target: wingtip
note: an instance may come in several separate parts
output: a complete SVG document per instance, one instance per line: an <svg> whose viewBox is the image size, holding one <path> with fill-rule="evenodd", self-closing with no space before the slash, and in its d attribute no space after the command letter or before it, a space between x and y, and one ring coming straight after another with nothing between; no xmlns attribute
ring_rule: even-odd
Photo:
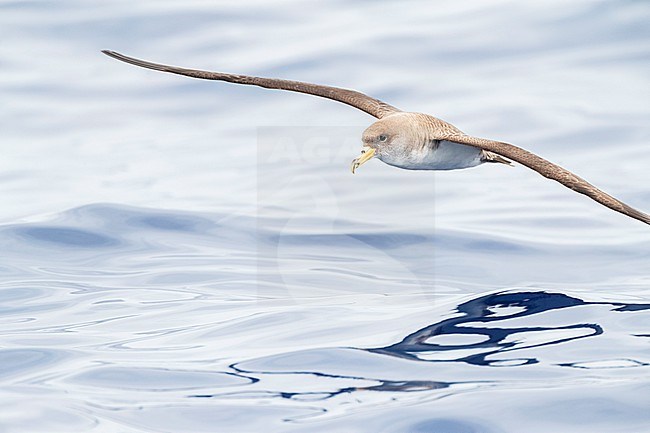
<svg viewBox="0 0 650 433"><path fill-rule="evenodd" d="M110 57L117 58L118 58L122 55L114 51L105 49L100 52Z"/></svg>

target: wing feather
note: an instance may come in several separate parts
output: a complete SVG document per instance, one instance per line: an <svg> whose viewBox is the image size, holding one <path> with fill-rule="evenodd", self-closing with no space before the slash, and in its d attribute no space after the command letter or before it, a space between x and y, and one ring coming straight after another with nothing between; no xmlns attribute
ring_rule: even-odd
<svg viewBox="0 0 650 433"><path fill-rule="evenodd" d="M472 146L492 152L515 161L537 172L547 178L554 180L571 189L587 196L599 203L613 210L650 225L650 215L633 208L599 189L573 173L549 161L519 147L507 143L463 135L450 135L445 139L458 143Z"/></svg>
<svg viewBox="0 0 650 433"><path fill-rule="evenodd" d="M377 118L381 118L400 111L400 110L388 104L357 91L303 82L225 73L183 68L150 62L131 57L109 50L102 50L104 54L127 63L145 68L203 79L224 81L232 83L257 86L272 89L277 89L309 94L337 101L359 109Z"/></svg>

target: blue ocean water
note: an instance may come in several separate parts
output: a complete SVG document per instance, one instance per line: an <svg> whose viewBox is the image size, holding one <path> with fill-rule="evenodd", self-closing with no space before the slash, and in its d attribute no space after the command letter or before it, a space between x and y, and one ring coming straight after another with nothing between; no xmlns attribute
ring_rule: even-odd
<svg viewBox="0 0 650 433"><path fill-rule="evenodd" d="M641 432L649 429L650 232L644 225L602 207L522 167L482 167L446 173L408 172L371 161L351 176L348 164L360 152L360 133L373 119L344 105L300 95L196 80L138 69L103 56L98 50L111 49L146 59L183 66L311 81L359 89L404 109L435 114L471 134L510 141L561 164L638 209L649 209L650 6L636 1L518 2L514 1L372 2L211 2L195 1L87 2L64 0L56 2L0 1L0 137L0 432L549 432Z"/></svg>

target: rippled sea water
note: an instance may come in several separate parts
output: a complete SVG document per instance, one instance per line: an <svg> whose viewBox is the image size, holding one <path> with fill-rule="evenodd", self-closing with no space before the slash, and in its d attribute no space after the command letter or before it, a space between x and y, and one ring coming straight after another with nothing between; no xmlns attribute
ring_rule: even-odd
<svg viewBox="0 0 650 433"><path fill-rule="evenodd" d="M433 113L471 134L513 142L561 164L635 207L650 211L650 26L650 6L644 1L560 1L326 2L82 1L0 1L0 149L0 432L549 432L642 432L650 427L650 232L645 225L604 208L523 168L485 166L446 173L408 172L372 161L351 176L348 163L360 152L360 134L373 119L346 106L301 95L195 80L138 69L100 55L101 48L176 65L303 80L359 89L406 110Z"/></svg>

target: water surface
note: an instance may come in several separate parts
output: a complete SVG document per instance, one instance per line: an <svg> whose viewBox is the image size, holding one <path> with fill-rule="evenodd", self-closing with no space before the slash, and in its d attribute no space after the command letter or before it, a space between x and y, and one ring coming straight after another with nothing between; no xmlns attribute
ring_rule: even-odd
<svg viewBox="0 0 650 433"><path fill-rule="evenodd" d="M0 432L256 432L260 431L351 432L601 432L644 431L648 425L649 383L650 233L644 225L602 207L521 167L486 167L446 173L408 172L372 161L352 177L348 164L359 153L361 132L373 119L344 105L299 95L188 79L137 69L102 56L99 49L111 49L152 60L186 66L312 81L363 90L400 108L434 114L473 134L514 142L566 167L637 208L650 210L648 159L650 81L650 7L637 1L463 2L323 2L308 7L298 2L85 2L67 0L56 2L0 2L0 71L2 151L0 167Z"/></svg>

